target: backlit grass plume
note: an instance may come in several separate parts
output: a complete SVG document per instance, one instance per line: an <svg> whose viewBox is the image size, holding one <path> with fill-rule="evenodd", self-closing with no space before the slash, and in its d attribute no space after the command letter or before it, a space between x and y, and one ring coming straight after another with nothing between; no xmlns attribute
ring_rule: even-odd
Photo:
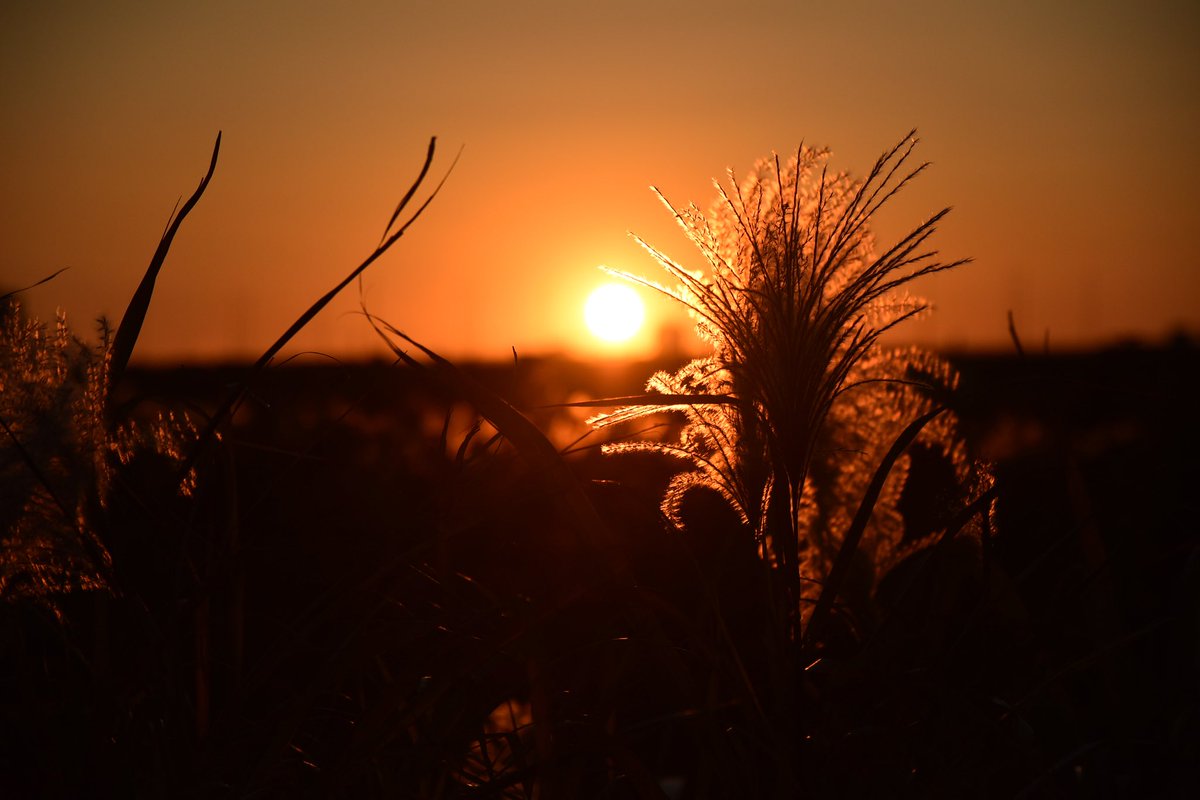
<svg viewBox="0 0 1200 800"><path fill-rule="evenodd" d="M30 599L55 609L54 596L70 591L106 589L111 561L108 549L97 532L94 515L106 505L117 466L147 451L179 461L181 443L196 437L189 420L169 414L144 424L108 421L105 410L111 385L109 328L101 322L101 341L93 347L73 336L61 312L52 328L22 315L18 303L7 298L0 300L0 601Z"/></svg>
<svg viewBox="0 0 1200 800"><path fill-rule="evenodd" d="M662 504L666 515L680 525L681 504L688 490L700 486L718 492L755 533L762 557L785 581L794 637L799 626L802 581L825 579L881 461L907 425L936 408L938 395L954 387L955 377L946 362L916 349L890 350L879 345L883 333L927 308L904 290L912 279L960 266L967 260L944 261L926 243L949 209L942 209L885 250L877 247L868 225L874 213L928 166L909 163L916 141L911 133L880 157L864 180L827 170L828 150L803 147L783 165L777 157L763 161L739 184L732 173L708 215L693 205L680 211L659 195L708 262L707 272L694 272L638 239L679 284L672 289L627 273L622 277L657 289L685 304L712 353L672 373L656 373L647 384L652 396L592 420L601 427L669 409L685 415L680 440L611 444L608 451L654 450L684 459L691 469L674 476ZM902 455L891 466L857 547L869 581L898 556L904 527L896 506L907 477L908 459ZM922 430L922 441L948 456L960 480L967 480L969 468L950 415L942 413Z"/></svg>
<svg viewBox="0 0 1200 800"><path fill-rule="evenodd" d="M97 353L71 336L61 313L52 332L36 321L23 318L15 302L0 301L0 487L0 598L41 597L72 589L93 589L102 587L108 556L86 519L93 498L106 496L111 474L107 453L110 442L103 418L105 363Z"/></svg>

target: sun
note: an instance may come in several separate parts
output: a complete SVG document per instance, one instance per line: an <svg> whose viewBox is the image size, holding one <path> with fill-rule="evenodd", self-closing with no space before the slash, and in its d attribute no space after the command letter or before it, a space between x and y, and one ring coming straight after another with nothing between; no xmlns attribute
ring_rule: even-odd
<svg viewBox="0 0 1200 800"><path fill-rule="evenodd" d="M639 331L644 319L644 306L637 292L630 287L622 284L610 283L596 288L588 297L584 307L584 318L589 329L597 338L610 342L621 342L629 340Z"/></svg>

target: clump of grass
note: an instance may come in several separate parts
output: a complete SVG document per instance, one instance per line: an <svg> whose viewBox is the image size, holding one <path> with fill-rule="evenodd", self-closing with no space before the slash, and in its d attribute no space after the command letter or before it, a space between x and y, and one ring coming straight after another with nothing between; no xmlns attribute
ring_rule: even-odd
<svg viewBox="0 0 1200 800"><path fill-rule="evenodd" d="M185 443L195 438L195 428L186 414L164 413L149 421L115 420L108 412L112 383L112 338L106 321L99 321L99 342L91 345L71 333L65 314L58 312L53 328L23 314L16 299L6 299L0 312L0 469L0 600L31 600L56 610L55 598L67 592L111 589L111 556L98 520L108 503L118 466L147 453L179 462ZM194 474L180 488L185 494L191 490Z"/></svg>
<svg viewBox="0 0 1200 800"><path fill-rule="evenodd" d="M681 211L659 195L707 262L707 271L696 273L639 239L678 284L671 288L629 273L615 273L664 293L685 305L712 352L674 372L658 372L648 382L649 395L592 420L601 427L672 409L686 420L678 440L608 444L608 452L652 451L676 457L689 466L672 479L661 505L665 515L681 526L683 498L696 487L718 492L752 532L786 609L788 639L800 641L803 621L841 553L840 578L855 564L858 582L870 587L905 551L903 521L897 506L908 475L908 457L892 446L915 420L922 442L948 457L960 482L969 482L973 471L950 413L937 413L957 379L946 361L916 348L890 349L881 344L882 334L925 311L928 304L905 291L916 278L964 265L969 259L944 260L927 243L950 209L940 210L889 247L878 248L868 225L875 213L929 166L911 163L916 140L912 131L880 157L863 180L828 170L829 150L802 147L783 165L777 157L761 161L740 184L732 173L708 215L693 205Z"/></svg>
<svg viewBox="0 0 1200 800"><path fill-rule="evenodd" d="M25 319L13 292L0 297L0 423L5 437L0 441L0 475L4 475L3 512L0 529L0 600L32 599L56 609L53 597L72 590L112 589L112 558L99 524L118 463L129 463L139 452L151 452L181 462L186 441L195 439L196 432L187 416L164 415L146 425L119 418L111 388L119 382L136 345L157 278L178 228L203 194L215 170L220 143L218 134L208 171L195 192L169 222L149 266L114 334L102 318L99 343L91 347L71 334L64 315L59 313L53 333L35 319ZM190 493L196 476L190 465L183 472L180 489ZM29 288L55 278L62 269Z"/></svg>
<svg viewBox="0 0 1200 800"><path fill-rule="evenodd" d="M23 316L16 301L5 301L0 311L0 424L4 430L0 448L0 530L3 536L0 558L0 599L41 598L75 589L89 590L102 587L109 557L90 527L88 510L93 497L104 497L111 475L109 456L113 443L103 423L102 403L106 364L98 353L70 335L64 315L60 313L53 329Z"/></svg>
<svg viewBox="0 0 1200 800"><path fill-rule="evenodd" d="M973 471L942 402L956 380L944 362L924 352L885 350L878 337L925 307L901 290L918 276L955 266L922 249L944 210L879 256L866 226L872 214L924 167L906 167L912 143L897 145L862 182L826 172L827 152L802 148L786 166L773 159L722 193L713 213L674 212L709 261L709 275L693 274L653 249L680 287L663 289L692 310L713 354L651 380L649 394L598 422L604 425L672 408L685 415L681 440L610 446L670 453L690 465L670 485L662 507L679 526L687 525L685 498L694 488L714 490L733 508L760 548L724 586L711 585L700 558L678 587L647 564L688 565L683 538L663 537L650 552L624 546L660 532L657 515L626 496L609 506L576 478L572 467L533 423L493 390L386 322L365 314L398 361L449 403L468 402L496 433L482 445L478 422L450 459L445 426L433 462L412 475L402 469L347 475L347 460L379 427L349 433L342 405L318 449L308 427L260 443L245 430L216 448L236 409L293 336L405 233L441 188L401 220L431 166L435 144L371 254L298 317L212 409L201 433L163 418L150 434L131 430L110 389L129 362L172 238L214 174L219 138L206 177L169 226L116 334L92 348L73 339L62 320L55 332L5 315L0 490L24 498L0 509L29 517L25 529L4 523L0 599L26 584L31 594L107 585L103 567L124 578L117 600L95 598L95 653L79 655L97 675L137 675L121 693L71 711L114 745L114 772L140 773L136 786L191 787L194 792L363 794L424 796L596 796L621 791L654 798L686 778L689 796L792 796L794 786L822 787L830 753L869 771L858 755L854 670L804 673L798 656L843 586L871 586L907 548L899 502L910 468L904 449L917 438L949 459L960 482ZM744 628L760 611L761 565L783 641ZM173 465L125 463L137 447L165 450ZM175 479L202 475L187 503L174 504ZM24 713L32 720L59 718L32 702ZM732 610L721 601L733 592L751 601Z"/></svg>

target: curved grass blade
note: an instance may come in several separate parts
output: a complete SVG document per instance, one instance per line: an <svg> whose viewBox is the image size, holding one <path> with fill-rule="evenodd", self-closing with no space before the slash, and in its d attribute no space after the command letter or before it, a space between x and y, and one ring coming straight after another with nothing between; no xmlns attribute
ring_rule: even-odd
<svg viewBox="0 0 1200 800"><path fill-rule="evenodd" d="M811 647L817 642L827 622L837 595L850 569L853 558L887 478L897 459L912 443L927 424L948 409L939 407L918 418L908 425L897 438L874 473L823 586L802 641L804 646Z"/></svg>
<svg viewBox="0 0 1200 800"><path fill-rule="evenodd" d="M356 279L394 244L421 215L438 194L457 163L457 156L430 195L404 224L387 236L373 252L341 281L310 306L256 361L252 369L257 370L269 363L279 351L349 284ZM424 163L418 176L395 211L387 229L391 230L394 221L420 186L427 174L435 153L436 137L431 137Z"/></svg>
<svg viewBox="0 0 1200 800"><path fill-rule="evenodd" d="M990 506L999 494L999 485L995 484L981 494L961 509L957 513L936 536L936 541L922 554L923 558L918 568L909 575L889 605L889 609L866 644L865 649L875 647L877 642L882 641L895 623L898 609L904 608L912 591L929 573L933 566L932 556L940 550L944 551L974 516L981 515L986 530ZM984 542L986 547L987 537L985 533ZM989 580L985 572L985 580Z"/></svg>
<svg viewBox="0 0 1200 800"><path fill-rule="evenodd" d="M183 221L196 205L206 189L214 173L217 163L222 133L218 131L208 170L198 187L171 221L163 235L148 267L123 316L110 348L109 385L114 386L123 374L137 342L153 293L156 279L164 263L174 237Z"/></svg>
<svg viewBox="0 0 1200 800"><path fill-rule="evenodd" d="M0 303L12 297L41 285L50 281L70 267L64 267L28 286L18 289L10 291L0 296Z"/></svg>
<svg viewBox="0 0 1200 800"><path fill-rule="evenodd" d="M431 165L435 149L436 137L431 138L427 151L426 159L418 176L398 204L395 210L390 218L380 241L381 245L386 241L396 220L410 201L426 176Z"/></svg>
<svg viewBox="0 0 1200 800"><path fill-rule="evenodd" d="M241 382L212 415L179 473L180 477L186 476L215 435L217 430L232 413L244 397L251 380L275 358L282 348L343 290L392 247L421 215L439 193L458 161L458 154L431 194L400 227L392 231L395 219L399 215L426 177L436 150L436 137L431 137L424 163L419 174L410 187L389 222L387 231L391 231L375 250L341 281L306 309L253 364L245 380Z"/></svg>
<svg viewBox="0 0 1200 800"><path fill-rule="evenodd" d="M661 406L666 407L700 405L739 405L739 400L733 396L713 394L675 394L650 393L646 394L626 396L551 404L538 408L576 408L636 406Z"/></svg>
<svg viewBox="0 0 1200 800"><path fill-rule="evenodd" d="M427 371L469 402L511 443L544 483L567 520L571 521L586 543L598 552L606 552L607 530L597 511L555 446L536 425L494 391L479 383L461 371L451 362L388 323L363 310L374 329L396 356L410 366ZM414 358L389 337L388 333L416 347L434 363L432 369ZM628 571L619 554L610 552L610 561L618 576L624 576Z"/></svg>

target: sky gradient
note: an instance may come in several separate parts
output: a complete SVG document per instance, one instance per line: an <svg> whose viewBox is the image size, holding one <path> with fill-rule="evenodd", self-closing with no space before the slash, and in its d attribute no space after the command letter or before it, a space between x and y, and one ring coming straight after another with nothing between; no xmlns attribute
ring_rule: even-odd
<svg viewBox="0 0 1200 800"><path fill-rule="evenodd" d="M743 175L758 158L806 144L831 147L834 165L858 175L912 126L920 129L918 155L935 165L873 224L882 245L946 205L955 206L935 239L945 258L974 257L974 264L915 286L937 309L899 335L942 348L1004 348L1010 308L1024 336L1062 349L1102 345L1132 337L1158 342L1176 329L1200 332L1200 259L1193 241L1200 226L1200 12L1194 2L863 3L649 2L61 3L14 1L0 9L0 286L22 287L65 265L71 269L23 298L43 318L62 306L80 334L102 313L119 320L178 198L189 195L205 172L217 130L223 131L221 159L209 190L182 228L159 282L136 357L165 362L257 355L307 306L372 251L397 201L419 169L429 137L439 136L438 177L461 146L461 161L424 217L364 279L366 305L407 333L452 357L501 358L519 352L602 352L583 324L582 307L603 263L658 278L657 266L627 234L632 230L688 266L703 263L647 187L657 185L674 203L708 206L728 166ZM296 347L343 355L384 353L357 311L358 293L351 290L304 332ZM626 354L652 350L662 327L689 330L687 318L665 303L650 303L647 333Z"/></svg>

